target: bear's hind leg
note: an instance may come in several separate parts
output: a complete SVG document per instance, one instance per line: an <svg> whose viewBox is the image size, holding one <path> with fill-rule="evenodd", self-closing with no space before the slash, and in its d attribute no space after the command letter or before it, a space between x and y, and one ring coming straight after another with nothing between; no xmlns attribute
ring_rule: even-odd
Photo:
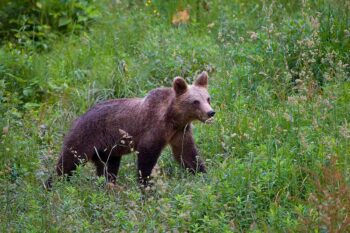
<svg viewBox="0 0 350 233"><path fill-rule="evenodd" d="M77 156L76 153L69 151L66 150L62 152L56 165L56 174L59 176L67 175L67 180L71 176L74 170L76 170L77 166L87 161L83 159L82 160L81 156ZM51 190L52 186L53 178L51 175L44 184L44 188L47 190Z"/></svg>
<svg viewBox="0 0 350 233"><path fill-rule="evenodd" d="M56 171L58 176L61 176L67 174L69 178L69 176L71 176L73 171L76 170L77 166L83 163L84 160L80 158L76 155L72 153L69 153L63 152L60 157L56 166Z"/></svg>

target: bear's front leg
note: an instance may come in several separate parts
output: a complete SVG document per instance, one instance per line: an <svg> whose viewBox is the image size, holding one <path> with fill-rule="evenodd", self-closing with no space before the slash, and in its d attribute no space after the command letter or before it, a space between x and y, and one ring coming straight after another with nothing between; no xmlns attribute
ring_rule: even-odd
<svg viewBox="0 0 350 233"><path fill-rule="evenodd" d="M163 141L162 143L158 142L160 143L144 143L143 145L139 146L137 150L138 152L138 159L137 163L138 169L138 174L139 182L144 185L148 185L151 173L159 157L164 146L164 145Z"/></svg>
<svg viewBox="0 0 350 233"><path fill-rule="evenodd" d="M187 128L186 130L177 132L173 137L170 142L171 147L173 152L173 155L176 161L178 161L183 167L187 169L191 172L193 173L200 172L206 172L206 169L203 161L199 158L198 153L198 151L195 145L193 137L191 128Z"/></svg>

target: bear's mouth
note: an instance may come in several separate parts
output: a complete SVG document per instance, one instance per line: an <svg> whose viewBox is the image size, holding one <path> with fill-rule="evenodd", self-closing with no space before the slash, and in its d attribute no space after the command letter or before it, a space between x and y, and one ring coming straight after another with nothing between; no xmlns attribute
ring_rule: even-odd
<svg viewBox="0 0 350 233"><path fill-rule="evenodd" d="M215 119L214 117L211 117L207 119L203 122L206 124L210 124L214 123Z"/></svg>

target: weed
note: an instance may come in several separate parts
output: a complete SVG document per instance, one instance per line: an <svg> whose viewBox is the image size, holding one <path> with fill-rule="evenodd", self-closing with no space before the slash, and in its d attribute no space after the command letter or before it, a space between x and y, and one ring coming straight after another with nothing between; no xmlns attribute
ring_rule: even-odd
<svg viewBox="0 0 350 233"><path fill-rule="evenodd" d="M350 193L350 187L342 172L338 167L337 163L337 159L334 155L328 163L322 167L320 176L318 176L312 172L314 178L314 185L316 186L316 190L309 195L308 202L310 207L306 216L302 216L302 226L307 230L315 229L326 230L333 233L338 232L347 232L350 228L350 203L349 199Z"/></svg>

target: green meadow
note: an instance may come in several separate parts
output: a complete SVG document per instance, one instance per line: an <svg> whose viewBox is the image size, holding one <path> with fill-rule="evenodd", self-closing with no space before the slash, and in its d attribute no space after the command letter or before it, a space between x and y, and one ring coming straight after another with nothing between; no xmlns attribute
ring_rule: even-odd
<svg viewBox="0 0 350 233"><path fill-rule="evenodd" d="M0 8L0 232L330 232L350 232L350 2L343 0L306 0L300 1L274 0L175 0L171 1L151 0L144 1L108 0L1 0ZM97 177L91 164L79 167L69 182L56 177L52 191L45 191L42 184L54 171L64 138L73 120L97 103L112 98L143 97L154 88L171 86L175 76L183 76L190 84L203 69L209 73L209 90L216 115L214 124L193 123L195 140L208 169L207 174L191 175L174 161L169 148L163 151L153 175L154 185L142 191L136 181L136 153L123 157L117 181L118 188L110 189L103 178ZM185 12L189 18L183 15L173 18L179 12Z"/></svg>

